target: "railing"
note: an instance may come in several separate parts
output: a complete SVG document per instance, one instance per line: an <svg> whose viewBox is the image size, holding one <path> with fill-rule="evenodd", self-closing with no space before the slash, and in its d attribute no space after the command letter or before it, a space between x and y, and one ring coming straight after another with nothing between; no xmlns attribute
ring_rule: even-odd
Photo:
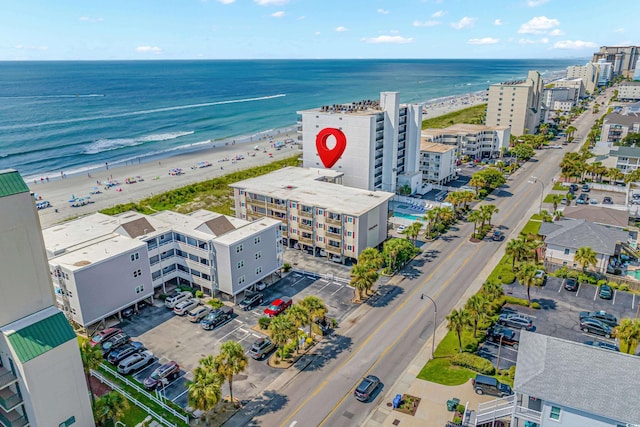
<svg viewBox="0 0 640 427"><path fill-rule="evenodd" d="M304 223L301 222L297 224L300 229L308 230L309 231L313 231L313 227L312 225L308 225Z"/></svg>
<svg viewBox="0 0 640 427"><path fill-rule="evenodd" d="M342 252L340 247L336 247L328 245L326 245L325 250L325 251L333 254L342 255Z"/></svg>
<svg viewBox="0 0 640 427"><path fill-rule="evenodd" d="M516 417L526 419L526 420L535 422L540 424L542 418L542 414L540 411L534 410L518 405L515 412Z"/></svg>
<svg viewBox="0 0 640 427"><path fill-rule="evenodd" d="M325 219L328 224L341 225L342 225L342 220L340 219L335 219L330 217L326 217Z"/></svg>
<svg viewBox="0 0 640 427"><path fill-rule="evenodd" d="M481 403L478 406L475 424L478 425L483 424L489 421L497 420L512 415L515 403L515 396L513 395L487 402Z"/></svg>
<svg viewBox="0 0 640 427"><path fill-rule="evenodd" d="M17 381L17 377L10 371L4 367L0 367L0 389L5 387L16 381Z"/></svg>
<svg viewBox="0 0 640 427"><path fill-rule="evenodd" d="M299 216L309 218L313 218L313 215L312 211L308 211L300 210L298 212Z"/></svg>
<svg viewBox="0 0 640 427"><path fill-rule="evenodd" d="M273 209L281 210L282 211L286 211L287 209L287 205L285 204L279 204L271 203L267 203L267 207Z"/></svg>
<svg viewBox="0 0 640 427"><path fill-rule="evenodd" d="M299 241L300 242L308 244L313 244L313 239L309 237L304 237L300 235L298 239Z"/></svg>
<svg viewBox="0 0 640 427"><path fill-rule="evenodd" d="M14 392L8 388L0 390L0 406L7 412L13 409L23 401L20 395Z"/></svg>
<svg viewBox="0 0 640 427"><path fill-rule="evenodd" d="M327 237L331 237L340 240L342 239L342 235L341 233L337 233L331 232L327 230L326 233Z"/></svg>
<svg viewBox="0 0 640 427"><path fill-rule="evenodd" d="M23 427L29 424L27 419L16 411L12 411L6 412L0 410L0 422L6 427Z"/></svg>

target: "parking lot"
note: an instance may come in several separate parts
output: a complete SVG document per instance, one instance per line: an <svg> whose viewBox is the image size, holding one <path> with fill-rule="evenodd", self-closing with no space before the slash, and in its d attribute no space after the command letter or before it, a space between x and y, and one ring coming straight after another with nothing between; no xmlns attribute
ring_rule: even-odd
<svg viewBox="0 0 640 427"><path fill-rule="evenodd" d="M525 314L532 318L535 332L576 342L599 341L619 345L615 339L607 339L602 336L583 332L580 328L579 311L605 311L616 316L618 320L635 317L638 309L638 296L632 293L615 290L612 300L605 300L598 297L598 287L593 285L581 284L576 292L567 291L563 287L563 279L548 276L546 286L531 288L531 299L541 304L541 309L534 309L520 306L506 305L503 312L512 311ZM500 352L499 369L506 369L515 364L517 357L517 350L512 347L486 342L479 347L478 354L490 360L495 366ZM504 285L506 295L527 299L526 288L516 283L509 285Z"/></svg>
<svg viewBox="0 0 640 427"><path fill-rule="evenodd" d="M272 300L282 296L291 296L296 303L308 295L315 295L322 299L328 309L328 316L336 318L339 322L357 307L352 304L353 290L343 282L327 279L319 279L298 273L291 273L264 290L264 303L250 311L244 311L235 305L232 320L210 331L203 330L199 324L189 322L186 317L176 316L158 300L156 306L144 308L140 313L123 322L120 327L135 340L140 341L158 357L156 362L135 374L134 378L141 382L162 364L172 360L177 362L181 368L180 377L168 385L164 391L166 398L183 407L187 406L187 398L186 381L192 378L192 372L201 358L217 353L220 345L229 340L239 342L247 352L256 339L265 336L257 330L257 323L264 310ZM234 395L248 399L266 388L283 370L269 367L266 361L256 361L250 359L248 369L234 379ZM228 393L225 385L222 393Z"/></svg>

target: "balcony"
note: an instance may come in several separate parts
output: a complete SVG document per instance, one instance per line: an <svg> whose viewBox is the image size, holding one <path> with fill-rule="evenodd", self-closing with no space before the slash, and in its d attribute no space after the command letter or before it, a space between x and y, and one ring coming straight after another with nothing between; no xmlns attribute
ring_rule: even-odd
<svg viewBox="0 0 640 427"><path fill-rule="evenodd" d="M309 231L313 231L313 226L311 225L306 224L302 222L298 223L298 228L301 229Z"/></svg>
<svg viewBox="0 0 640 427"><path fill-rule="evenodd" d="M5 427L24 427L29 425L29 424L26 418L16 411L14 410L6 412L0 408L0 423Z"/></svg>
<svg viewBox="0 0 640 427"><path fill-rule="evenodd" d="M286 212L287 208L287 205L285 204L281 204L267 203L267 207L272 209L281 211Z"/></svg>
<svg viewBox="0 0 640 427"><path fill-rule="evenodd" d="M314 241L313 242L313 238L309 237L303 237L301 234L298 239L300 243L304 243L309 245L313 245Z"/></svg>
<svg viewBox="0 0 640 427"><path fill-rule="evenodd" d="M342 220L340 219L336 219L330 216L327 216L325 220L327 224L340 225L341 227L342 223Z"/></svg>
<svg viewBox="0 0 640 427"><path fill-rule="evenodd" d="M329 232L327 229L326 234L326 236L329 237L333 238L339 241L341 241L342 237L342 234L340 233Z"/></svg>
<svg viewBox="0 0 640 427"><path fill-rule="evenodd" d="M0 391L0 407L4 410L8 412L14 409L22 403L22 398L15 392L14 392L9 388L5 388Z"/></svg>
<svg viewBox="0 0 640 427"><path fill-rule="evenodd" d="M299 216L309 218L313 218L313 214L312 211L307 211L301 210L298 212Z"/></svg>
<svg viewBox="0 0 640 427"><path fill-rule="evenodd" d="M332 245L327 245L326 244L325 249L326 252L338 255L342 255L342 252L340 247L330 246Z"/></svg>
<svg viewBox="0 0 640 427"><path fill-rule="evenodd" d="M0 366L0 389L4 388L11 384L16 382L17 380L16 376L10 371L4 367Z"/></svg>

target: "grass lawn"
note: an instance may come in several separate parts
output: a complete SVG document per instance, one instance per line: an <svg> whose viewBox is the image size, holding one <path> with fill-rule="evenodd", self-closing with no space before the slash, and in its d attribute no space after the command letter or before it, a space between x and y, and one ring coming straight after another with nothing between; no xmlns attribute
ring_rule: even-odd
<svg viewBox="0 0 640 427"><path fill-rule="evenodd" d="M560 191L568 191L569 184L565 184L561 182L556 182L553 186L553 190Z"/></svg>
<svg viewBox="0 0 640 427"><path fill-rule="evenodd" d="M417 377L421 379L444 385L453 386L464 384L471 378L475 377L476 373L468 369L451 365L449 358L436 358L429 361L421 370Z"/></svg>
<svg viewBox="0 0 640 427"><path fill-rule="evenodd" d="M424 120L422 124L422 129L433 128L443 128L460 123L471 123L478 120L482 116L484 116L487 104L479 104L479 105L453 112L440 116Z"/></svg>
<svg viewBox="0 0 640 427"><path fill-rule="evenodd" d="M562 196L560 197L565 197L565 195L564 194L554 193L550 193L552 194L547 194L543 201L545 203L553 203L553 199L552 201L553 196L558 195Z"/></svg>
<svg viewBox="0 0 640 427"><path fill-rule="evenodd" d="M537 215L533 215L531 220L527 222L527 224L523 227L522 232L522 233L527 235L534 234L538 234L542 221L539 219L532 219Z"/></svg>

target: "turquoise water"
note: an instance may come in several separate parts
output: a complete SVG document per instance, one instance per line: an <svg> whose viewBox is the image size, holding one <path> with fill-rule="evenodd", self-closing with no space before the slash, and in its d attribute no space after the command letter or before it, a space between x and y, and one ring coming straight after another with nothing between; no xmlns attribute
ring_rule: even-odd
<svg viewBox="0 0 640 427"><path fill-rule="evenodd" d="M394 212L393 216L394 215L396 217L407 219L414 221L417 220L421 221L423 220L423 216L421 216L406 214L399 212Z"/></svg>

